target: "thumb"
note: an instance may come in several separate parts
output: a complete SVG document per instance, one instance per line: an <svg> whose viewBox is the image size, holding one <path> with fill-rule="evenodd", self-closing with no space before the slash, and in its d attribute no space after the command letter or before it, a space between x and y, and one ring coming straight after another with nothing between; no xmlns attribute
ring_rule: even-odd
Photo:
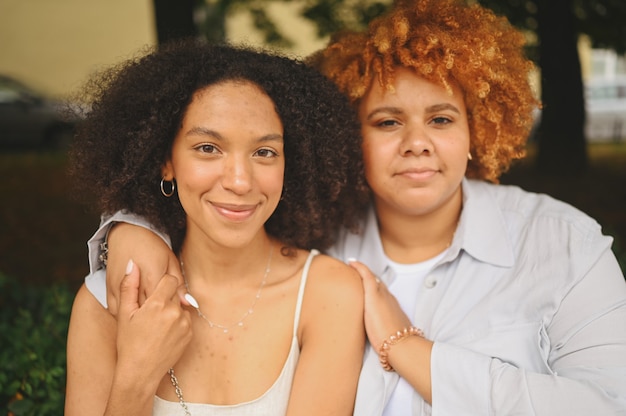
<svg viewBox="0 0 626 416"><path fill-rule="evenodd" d="M127 265L125 275L120 284L119 314L120 316L129 317L139 308L139 304L138 300L139 296L140 276L140 271L135 265L132 259L130 259Z"/></svg>

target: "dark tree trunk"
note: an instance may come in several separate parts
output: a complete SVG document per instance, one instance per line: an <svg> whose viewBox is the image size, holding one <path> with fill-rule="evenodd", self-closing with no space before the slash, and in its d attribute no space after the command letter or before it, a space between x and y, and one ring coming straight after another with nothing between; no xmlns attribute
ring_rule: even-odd
<svg viewBox="0 0 626 416"><path fill-rule="evenodd" d="M541 122L538 134L538 145L537 164L540 171L551 174L570 174L584 171L587 166L587 154L584 133L585 114L581 68L577 46L577 39L573 21L571 0L549 0L547 1L538 1L538 31L540 42L539 64L542 76L541 81L543 108Z"/></svg>
<svg viewBox="0 0 626 416"><path fill-rule="evenodd" d="M170 40L174 39L197 36L198 32L193 18L194 12L194 0L153 0L158 44L162 44Z"/></svg>

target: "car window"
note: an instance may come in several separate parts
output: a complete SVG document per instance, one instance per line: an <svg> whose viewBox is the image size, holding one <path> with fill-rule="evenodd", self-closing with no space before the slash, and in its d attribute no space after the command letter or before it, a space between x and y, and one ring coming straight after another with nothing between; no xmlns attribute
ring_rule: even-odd
<svg viewBox="0 0 626 416"><path fill-rule="evenodd" d="M38 95L25 86L13 80L4 77L0 77L0 103L8 103L18 101L22 99L29 98L33 98Z"/></svg>

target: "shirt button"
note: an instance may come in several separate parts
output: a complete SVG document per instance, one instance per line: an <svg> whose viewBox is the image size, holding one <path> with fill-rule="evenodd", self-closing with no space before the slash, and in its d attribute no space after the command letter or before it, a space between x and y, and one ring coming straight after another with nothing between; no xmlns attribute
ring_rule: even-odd
<svg viewBox="0 0 626 416"><path fill-rule="evenodd" d="M429 276L425 279L424 284L424 286L429 289L433 288L436 286L437 282L436 278L432 277L433 276Z"/></svg>

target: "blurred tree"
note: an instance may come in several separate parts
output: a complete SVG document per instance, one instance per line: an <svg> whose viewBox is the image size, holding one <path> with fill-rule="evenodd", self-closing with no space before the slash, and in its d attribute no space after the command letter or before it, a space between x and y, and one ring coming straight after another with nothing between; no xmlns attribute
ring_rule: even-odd
<svg viewBox="0 0 626 416"><path fill-rule="evenodd" d="M292 47L292 43L279 32L276 26L266 11L269 2L283 2L292 0L153 0L158 43L162 44L172 39L199 36L215 42L222 42L226 37L226 18L236 12L242 10L246 10L251 14L254 26L263 34L265 43L269 45L285 48Z"/></svg>
<svg viewBox="0 0 626 416"><path fill-rule="evenodd" d="M466 0L480 3L507 17L516 26L527 31L531 44L528 51L541 70L541 96L544 107L537 135L538 143L538 168L544 172L567 175L585 170L587 164L586 142L584 134L585 115L582 76L577 46L579 34L587 34L595 47L609 48L621 53L626 52L626 0ZM225 18L236 11L245 9L251 13L255 27L262 33L267 44L279 47L288 47L292 43L282 35L266 11L269 2L293 2L301 5L301 15L316 24L318 37L323 37L341 29L362 29L373 18L389 8L394 0L154 0L160 41L171 36L200 34L211 40L220 41L225 38ZM189 26L195 17L198 33ZM178 12L185 15L185 19L177 20Z"/></svg>
<svg viewBox="0 0 626 416"><path fill-rule="evenodd" d="M593 47L614 49L619 53L626 53L626 26L622 23L626 15L626 1L617 0L479 0L482 5L492 8L496 13L506 15L513 24L536 35L537 42L530 50L529 55L537 62L541 72L541 98L544 106L537 134L538 146L537 165L541 172L566 175L583 171L587 166L586 139L584 135L585 115L584 92L580 60L577 47L579 34L587 34L592 42Z"/></svg>
<svg viewBox="0 0 626 416"><path fill-rule="evenodd" d="M195 0L153 0L157 38L158 44L163 44L172 39L197 36L198 30L194 21L194 14Z"/></svg>

